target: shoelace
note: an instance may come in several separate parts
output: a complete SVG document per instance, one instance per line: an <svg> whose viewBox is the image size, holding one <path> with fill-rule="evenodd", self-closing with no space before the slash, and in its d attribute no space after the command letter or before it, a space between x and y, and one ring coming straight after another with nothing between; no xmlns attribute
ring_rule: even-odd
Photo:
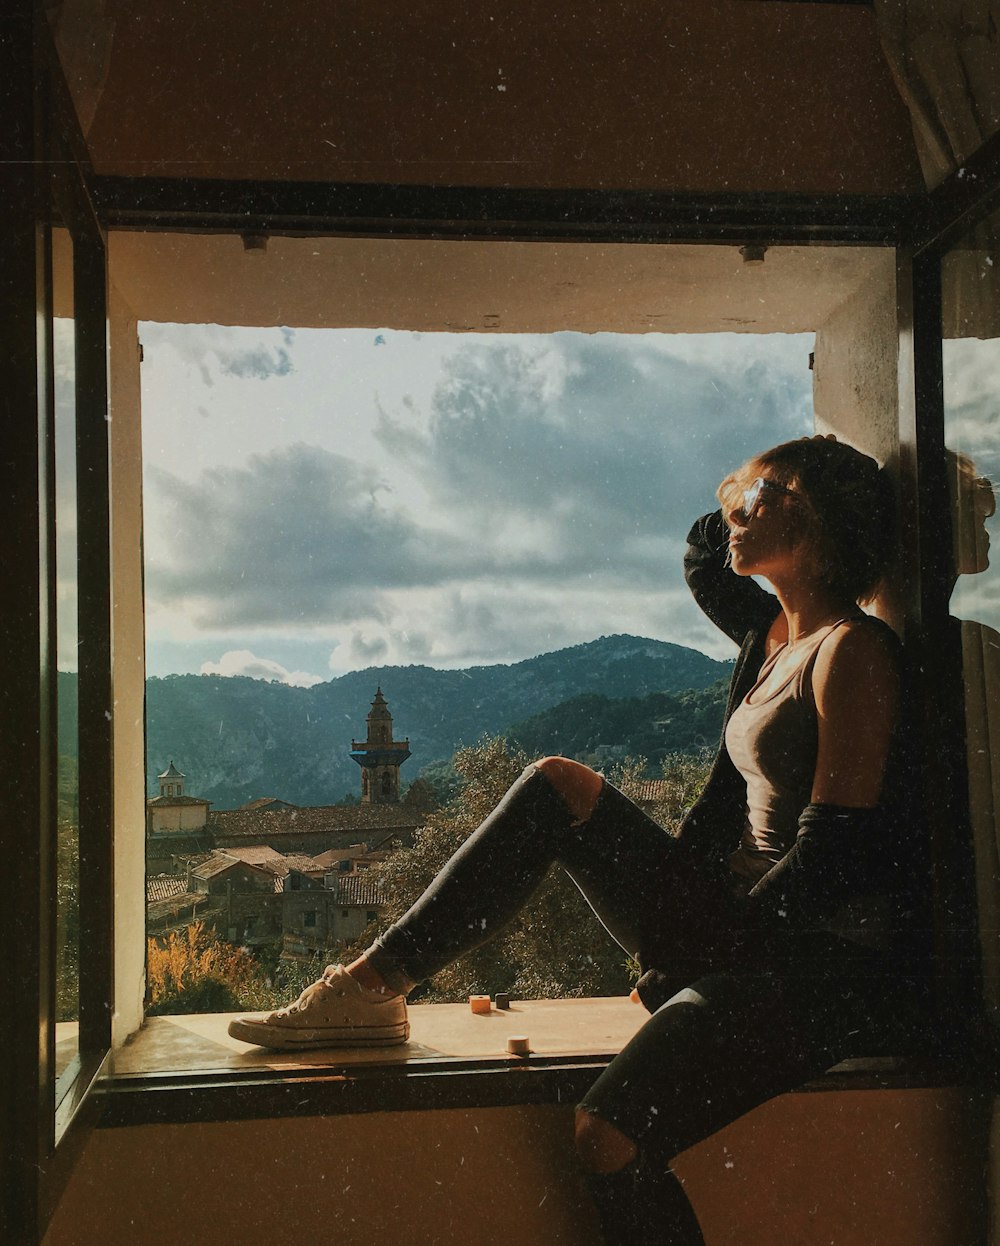
<svg viewBox="0 0 1000 1246"><path fill-rule="evenodd" d="M305 997L312 991L318 983L313 983L306 987L297 999L291 1004L279 1010L274 1014L277 1016L286 1016L290 1014L307 1010L312 1000ZM329 987L331 984L324 977L319 980Z"/></svg>

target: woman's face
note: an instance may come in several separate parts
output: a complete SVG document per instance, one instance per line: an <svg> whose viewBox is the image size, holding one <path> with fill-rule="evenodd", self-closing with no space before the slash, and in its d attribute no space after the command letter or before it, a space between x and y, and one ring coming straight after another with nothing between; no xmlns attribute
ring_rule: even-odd
<svg viewBox="0 0 1000 1246"><path fill-rule="evenodd" d="M764 468L758 480L744 495L741 505L727 511L726 520L729 527L729 544L731 567L738 575L760 575L768 579L796 569L806 542L807 503L800 493L777 482Z"/></svg>

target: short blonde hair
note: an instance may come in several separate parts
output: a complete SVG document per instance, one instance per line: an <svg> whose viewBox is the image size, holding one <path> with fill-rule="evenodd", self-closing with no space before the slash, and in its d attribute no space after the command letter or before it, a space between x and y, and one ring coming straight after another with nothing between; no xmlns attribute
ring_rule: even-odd
<svg viewBox="0 0 1000 1246"><path fill-rule="evenodd" d="M760 475L801 494L807 504L804 524L815 545L824 578L838 591L861 603L874 599L896 554L896 495L888 475L876 460L833 438L817 436L783 443L754 457L724 479L717 492L724 514L741 507L743 491Z"/></svg>

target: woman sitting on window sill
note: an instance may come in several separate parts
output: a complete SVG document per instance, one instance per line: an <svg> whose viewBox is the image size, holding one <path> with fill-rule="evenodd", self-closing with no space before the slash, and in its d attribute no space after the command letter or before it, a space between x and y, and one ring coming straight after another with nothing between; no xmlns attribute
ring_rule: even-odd
<svg viewBox="0 0 1000 1246"><path fill-rule="evenodd" d="M720 485L721 510L701 518L691 530L685 564L686 579L701 609L741 647L731 686L723 740L704 791L673 838L588 766L551 756L530 766L409 911L350 966L331 966L295 1003L264 1018L235 1018L229 1033L245 1041L276 1048L397 1043L409 1037L404 997L412 987L497 933L524 904L554 862L563 866L611 934L644 970L635 994L653 1015L597 1081L577 1110L577 1144L607 1243L696 1245L702 1241L696 1217L668 1164L674 1156L760 1103L821 1073L919 999L916 983L893 952L893 929L907 885L907 845L895 813L900 664L897 636L857 605L874 597L894 549L893 490L875 461L829 437L788 442L754 458ZM773 596L751 578L769 580Z"/></svg>

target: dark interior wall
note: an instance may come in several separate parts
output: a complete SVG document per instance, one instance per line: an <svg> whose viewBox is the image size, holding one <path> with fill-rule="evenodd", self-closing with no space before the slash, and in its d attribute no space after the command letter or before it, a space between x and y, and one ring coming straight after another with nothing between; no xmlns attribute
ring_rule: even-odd
<svg viewBox="0 0 1000 1246"><path fill-rule="evenodd" d="M706 0L588 4L562 0L540 7L527 0L471 7L440 0L386 5L364 0L328 5L307 0L241 0L240 5L112 0L107 6L111 50L88 138L99 173L545 187L632 187L683 190L898 191L920 187L909 121L881 56L872 10L854 5Z"/></svg>

